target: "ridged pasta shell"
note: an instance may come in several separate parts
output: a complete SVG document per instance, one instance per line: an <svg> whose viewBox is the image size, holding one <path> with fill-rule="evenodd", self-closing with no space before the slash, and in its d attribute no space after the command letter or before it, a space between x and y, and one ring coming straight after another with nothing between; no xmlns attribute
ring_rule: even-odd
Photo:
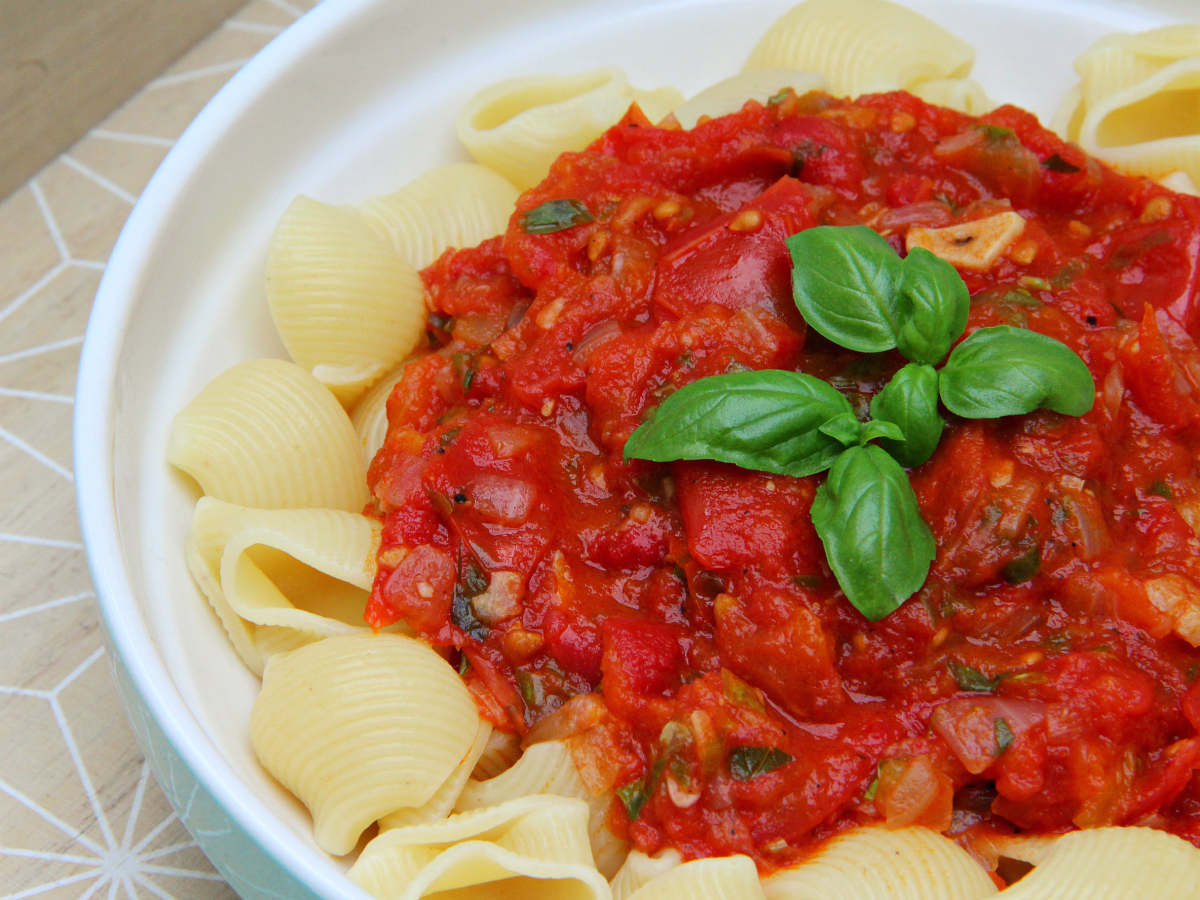
<svg viewBox="0 0 1200 900"><path fill-rule="evenodd" d="M420 270L434 262L449 247L472 247L505 231L520 193L515 186L493 170L478 164L459 163L440 166L420 176L393 193L369 199L360 206L360 212L379 237L413 268Z"/></svg>
<svg viewBox="0 0 1200 900"><path fill-rule="evenodd" d="M423 285L415 269L383 243L359 213L298 196L285 211L271 239L266 266L266 294L272 317L291 359L327 386L346 407L414 350L423 333L426 310Z"/></svg>
<svg viewBox="0 0 1200 900"><path fill-rule="evenodd" d="M920 83L912 88L912 93L929 103L955 109L973 116L979 116L995 108L996 104L990 100L979 83L972 78L958 78L954 79L936 79Z"/></svg>
<svg viewBox="0 0 1200 900"><path fill-rule="evenodd" d="M395 828L421 824L446 818L455 808L456 804L491 736L493 729L490 723L481 720L476 737L467 754L430 800L421 807L401 809L379 819L380 830L385 831Z"/></svg>
<svg viewBox="0 0 1200 900"><path fill-rule="evenodd" d="M682 94L670 87L643 93L632 88L621 69L609 67L569 76L530 76L496 83L473 96L458 115L456 129L460 141L478 162L494 170L523 191L543 180L554 160L564 152L582 150L623 117L635 100L651 121L658 121L683 101Z"/></svg>
<svg viewBox="0 0 1200 900"><path fill-rule="evenodd" d="M651 881L665 874L683 863L682 857L676 849L668 848L651 857L637 850L631 852L620 870L612 880L613 900L625 900Z"/></svg>
<svg viewBox="0 0 1200 900"><path fill-rule="evenodd" d="M974 900L997 894L997 888L982 867L957 844L929 829L916 827L891 830L880 827L858 828L830 840L815 855L796 866L781 870L762 880L767 900L842 900L851 896L857 900Z"/></svg>
<svg viewBox="0 0 1200 900"><path fill-rule="evenodd" d="M649 881L626 898L626 900L720 900L765 900L754 861L745 855L716 858L699 859L684 863ZM858 900L857 895L847 894L852 897Z"/></svg>
<svg viewBox="0 0 1200 900"><path fill-rule="evenodd" d="M316 843L330 854L343 855L353 850L363 831L380 818L402 808L423 806L431 799L468 752L477 735L479 719L474 702L454 669L425 643L402 635L367 634L332 637L272 658L265 667L262 689L251 712L250 733L254 750L266 769L311 810Z"/></svg>
<svg viewBox="0 0 1200 900"><path fill-rule="evenodd" d="M864 93L913 88L924 81L965 77L973 66L975 55L972 47L921 15L888 0L808 0L792 9L771 26L752 52L744 70L776 67L819 72L827 76L833 94L852 97Z"/></svg>
<svg viewBox="0 0 1200 900"><path fill-rule="evenodd" d="M547 796L517 798L500 806L456 815L442 821L387 831L370 842L348 874L351 880L380 900L412 900L443 891L452 891L456 900L610 900L608 883L592 865L586 835L587 808L583 801Z"/></svg>
<svg viewBox="0 0 1200 900"><path fill-rule="evenodd" d="M591 796L578 773L567 745L559 740L531 745L511 768L494 778L484 781L471 780L462 791L455 806L458 811L492 807L521 796L552 795L580 799L588 802L590 812L588 829L594 860L599 871L609 879L620 869L628 852L628 844L614 836L605 821L612 799L612 793Z"/></svg>
<svg viewBox="0 0 1200 900"><path fill-rule="evenodd" d="M1042 862L1031 872L1001 893L1003 900L1197 900L1200 896L1200 850L1178 837L1147 827L1110 827L1066 834L1057 840Z"/></svg>
<svg viewBox="0 0 1200 900"><path fill-rule="evenodd" d="M511 768L521 758L520 737L497 729L493 731L471 777L480 781L494 778Z"/></svg>
<svg viewBox="0 0 1200 900"><path fill-rule="evenodd" d="M360 443L364 464L368 467L385 440L388 428L387 403L395 386L403 376L404 364L376 383L364 397L355 404L351 414L351 422Z"/></svg>
<svg viewBox="0 0 1200 900"><path fill-rule="evenodd" d="M829 84L824 76L815 72L804 72L781 68L765 68L745 71L716 83L690 98L674 110L675 116L685 129L692 129L702 115L714 118L738 112L750 98L764 104L782 89L790 87L800 94L816 90L826 90Z"/></svg>
<svg viewBox="0 0 1200 900"><path fill-rule="evenodd" d="M359 512L367 501L366 474L357 438L347 415L329 391L303 369L280 359L258 359L237 364L216 377L173 419L167 453L168 461L195 479L207 496L241 506L268 509L295 508L325 508Z"/></svg>

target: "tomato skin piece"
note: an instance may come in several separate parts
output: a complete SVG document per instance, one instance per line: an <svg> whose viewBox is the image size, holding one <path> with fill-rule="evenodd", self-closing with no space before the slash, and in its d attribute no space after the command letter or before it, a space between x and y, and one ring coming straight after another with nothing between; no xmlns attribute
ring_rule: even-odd
<svg viewBox="0 0 1200 900"><path fill-rule="evenodd" d="M409 552L383 583L379 593L382 600L394 615L394 619L402 618L419 631L440 632L449 621L452 590L456 577L454 562L448 555L429 545L420 545Z"/></svg>
<svg viewBox="0 0 1200 900"><path fill-rule="evenodd" d="M615 617L604 620L600 629L603 652L601 667L606 697L610 707L619 714L636 713L640 700L646 697L669 696L679 684L679 672L685 663L680 627L639 619Z"/></svg>

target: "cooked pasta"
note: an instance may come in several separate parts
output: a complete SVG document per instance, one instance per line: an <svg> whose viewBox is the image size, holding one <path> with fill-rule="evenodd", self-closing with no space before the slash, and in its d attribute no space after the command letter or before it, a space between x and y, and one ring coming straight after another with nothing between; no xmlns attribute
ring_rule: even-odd
<svg viewBox="0 0 1200 900"><path fill-rule="evenodd" d="M804 72L781 68L763 68L745 71L716 83L687 100L674 110L674 115L684 128L693 128L702 116L714 118L740 110L749 99L765 104L783 88L792 88L798 95L817 90L825 90L828 86L826 78L818 72Z"/></svg>
<svg viewBox="0 0 1200 900"><path fill-rule="evenodd" d="M747 856L729 856L693 860L674 867L644 883L641 887L626 896L625 900L677 900L685 897L689 900L765 900L754 862Z"/></svg>
<svg viewBox="0 0 1200 900"><path fill-rule="evenodd" d="M484 781L469 781L458 799L455 808L460 811L494 806L519 797L545 794L580 799L589 803L590 814L588 828L594 859L600 872L610 879L620 868L628 851L628 844L614 836L604 821L613 797L609 792L593 797L588 791L576 768L567 745L559 740L531 745L511 768L494 778Z"/></svg>
<svg viewBox="0 0 1200 900"><path fill-rule="evenodd" d="M359 514L333 510L260 510L244 508L210 498L201 498L194 514L188 549L188 566L246 663L260 675L265 661L273 654L325 636L365 631L363 615L375 569L374 557L379 545L380 524Z"/></svg>
<svg viewBox="0 0 1200 900"><path fill-rule="evenodd" d="M387 403L395 386L403 375L404 367L401 366L378 381L365 396L355 404L350 417L361 447L364 464L367 467L385 441L388 426Z"/></svg>
<svg viewBox="0 0 1200 900"><path fill-rule="evenodd" d="M1200 178L1200 25L1174 25L1136 34L1113 34L1101 39L1075 62L1082 82L1064 100L1054 118L1054 128L1065 137L1078 142L1085 150L1127 171L1162 179L1178 171L1187 175L1192 187Z"/></svg>
<svg viewBox="0 0 1200 900"><path fill-rule="evenodd" d="M197 481L206 496L243 506L268 509L287 508L327 508L359 512L368 499L364 467L355 434L348 417L328 390L301 368L282 360L262 359L239 363L217 376L173 419L166 459Z"/></svg>
<svg viewBox="0 0 1200 900"><path fill-rule="evenodd" d="M351 880L380 900L408 900L442 896L456 900L610 900L609 885L593 867L586 837L587 807L582 801L550 796L521 797L495 807L455 815L441 821L395 829L383 833L368 844L349 873Z"/></svg>
<svg viewBox="0 0 1200 900"><path fill-rule="evenodd" d="M250 733L256 755L268 771L311 810L316 844L334 856L352 851L365 829L380 818L403 808L418 808L429 802L466 756L478 734L479 718L469 693L451 666L422 641L399 635L356 634L328 638L272 658L265 667L262 688L251 714Z"/></svg>
<svg viewBox="0 0 1200 900"><path fill-rule="evenodd" d="M625 900L646 884L681 865L683 861L678 851L673 848L669 848L651 857L637 850L630 853L621 869L612 880L613 900Z"/></svg>
<svg viewBox="0 0 1200 900"><path fill-rule="evenodd" d="M955 843L929 829L914 827L892 830L877 828L860 828L834 838L808 860L767 877L763 883L767 900L836 900L851 896L859 900L974 900L996 894L997 889L982 867Z"/></svg>
<svg viewBox="0 0 1200 900"><path fill-rule="evenodd" d="M366 201L359 207L362 215L375 232L413 268L420 270L434 262L447 248L473 246L504 231L514 210L519 191L511 183L491 169L481 165L460 163L441 166L422 175L393 193Z"/></svg>
<svg viewBox="0 0 1200 900"><path fill-rule="evenodd" d="M953 79L935 79L915 84L910 91L927 102L952 108L974 116L982 115L995 107L978 82L970 78L955 78Z"/></svg>
<svg viewBox="0 0 1200 900"><path fill-rule="evenodd" d="M841 96L900 89L911 90L928 81L964 78L971 70L975 57L973 48L923 16L887 0L805 0L774 23L752 52L744 69L785 68L823 73L828 79L832 93Z"/></svg>
<svg viewBox="0 0 1200 900"><path fill-rule="evenodd" d="M271 239L266 266L266 295L274 323L292 359L330 389L343 404L349 406L376 381L411 353L424 331L425 304L423 286L416 270L381 240L358 213L299 196L286 210Z"/></svg>
<svg viewBox="0 0 1200 900"><path fill-rule="evenodd" d="M457 119L457 133L460 141L478 162L493 169L524 191L545 177L552 162L564 152L582 150L626 113L631 103L636 101L651 121L658 121L682 101L682 94L670 87L646 92L634 90L621 70L609 67L571 76L533 76L502 81L479 92L464 106Z"/></svg>
<svg viewBox="0 0 1200 900"><path fill-rule="evenodd" d="M446 818L454 809L457 802L489 740L493 730L492 726L485 721L481 721L476 736L467 754L430 800L420 807L401 809L379 819L380 830L384 831L404 826L421 824Z"/></svg>

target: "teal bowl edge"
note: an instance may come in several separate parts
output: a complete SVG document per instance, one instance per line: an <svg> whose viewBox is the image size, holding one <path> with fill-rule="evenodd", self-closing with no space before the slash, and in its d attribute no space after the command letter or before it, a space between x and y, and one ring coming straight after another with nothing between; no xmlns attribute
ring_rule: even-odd
<svg viewBox="0 0 1200 900"><path fill-rule="evenodd" d="M324 900L290 873L229 814L197 778L154 719L146 703L124 665L109 644L106 653L118 693L137 742L162 790L185 827L220 874L243 900Z"/></svg>

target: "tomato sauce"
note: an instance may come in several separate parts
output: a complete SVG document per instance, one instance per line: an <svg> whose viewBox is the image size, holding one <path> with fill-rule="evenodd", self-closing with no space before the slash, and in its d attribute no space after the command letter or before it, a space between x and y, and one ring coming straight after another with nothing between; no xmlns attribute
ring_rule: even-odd
<svg viewBox="0 0 1200 900"><path fill-rule="evenodd" d="M764 872L797 859L831 833L867 821L928 824L971 847L989 833L1146 823L1200 842L1200 654L1183 635L1200 642L1200 303L1200 201L1112 171L1009 106L976 120L898 92L846 101L792 94L686 130L651 125L636 109L585 152L563 155L543 183L524 194L506 234L472 249L448 251L423 274L432 300L427 353L409 365L389 402L389 434L368 476L384 534L367 621L377 628L403 618L457 662L485 717L526 740L566 737L589 789L616 791L608 822L647 853L673 845L687 857L748 853ZM786 478L712 462L652 463L622 458L625 441L669 393L703 376L750 369L785 368L825 377L861 412L903 362L896 352L864 356L808 332L792 301L786 236L814 225L870 224L903 253L906 228L963 222L1012 208L1028 221L1023 236L986 272L962 272L972 298L968 330L1010 324L1049 334L1081 354L1097 384L1094 410L1079 419L1046 412L986 421L949 420L938 451L910 475L938 552L924 589L881 622L868 622L841 595L809 517L819 477ZM526 233L522 213L561 198L579 201L592 218L549 233Z"/></svg>

